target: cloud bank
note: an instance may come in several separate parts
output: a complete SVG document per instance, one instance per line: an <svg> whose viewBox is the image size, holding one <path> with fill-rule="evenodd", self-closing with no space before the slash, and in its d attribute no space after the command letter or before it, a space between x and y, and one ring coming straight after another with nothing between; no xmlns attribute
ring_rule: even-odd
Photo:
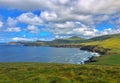
<svg viewBox="0 0 120 83"><path fill-rule="evenodd" d="M7 20L7 25L8 27L6 31L11 32L13 31L18 32L25 30L30 31L28 32L37 34L35 33L46 31L51 33L57 37L61 38L61 36L67 36L65 37L72 36L76 36L88 38L96 36L109 34L120 33L120 9L120 1L118 0L75 0L0 0L0 7L10 9L16 9L21 11L25 11L25 12L18 16L14 18L10 17ZM27 24L27 27L24 29L19 29L17 26L18 23L22 23ZM105 25L106 21L109 24L106 28L106 26L99 28L97 27L103 24ZM35 10L40 11L39 15L34 13L33 12L33 11L37 11ZM3 27L3 24L0 20L0 27ZM44 26L44 28L38 28L42 26ZM111 25L114 25L112 28ZM9 28L10 27L11 27L13 28Z"/></svg>

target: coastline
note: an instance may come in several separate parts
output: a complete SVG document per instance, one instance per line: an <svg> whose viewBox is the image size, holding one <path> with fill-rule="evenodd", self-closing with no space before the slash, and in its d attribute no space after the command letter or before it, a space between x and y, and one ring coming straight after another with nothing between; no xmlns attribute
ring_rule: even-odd
<svg viewBox="0 0 120 83"><path fill-rule="evenodd" d="M96 49L94 48L98 46L91 46L77 45L64 45L60 44L62 45L46 45L50 47L62 48L60 47L69 48L79 48L81 50L90 52L94 53L94 56L88 57L88 59L87 59L82 62L81 63L81 64L85 64L95 62L96 62L98 61L94 59L97 57L99 57L103 55L107 54L110 49L101 48L104 49L102 51L98 49ZM24 46L46 46L44 45L30 45L26 44L28 45L25 44Z"/></svg>
<svg viewBox="0 0 120 83"><path fill-rule="evenodd" d="M24 46L43 46L54 47L58 48L62 47L67 48L80 48L78 49L82 50L95 53L95 54L98 53L96 54L100 56L97 56L97 57L110 54L111 49L107 48L100 47L96 45L88 45L78 44L80 45L76 44L70 44L72 45L68 44L60 44L56 45L58 44L48 45L43 45L34 43L30 44L32 43L22 43L18 42L20 43L16 42L18 43L13 42L8 44L10 45L14 43L15 44L19 45L18 44L20 45L21 44ZM95 60L96 56L91 56L93 57L88 57L90 58L83 62L86 64L86 63L97 62L96 58Z"/></svg>
<svg viewBox="0 0 120 83"><path fill-rule="evenodd" d="M96 45L55 45L51 47L58 47L56 48L63 47L68 48L66 47L73 48L80 48L78 49L82 50L95 53L95 56L89 57L89 59L83 62L86 64L88 63L99 62L94 58L98 57L103 56L110 54L112 53L110 53L111 49L107 48L100 47Z"/></svg>

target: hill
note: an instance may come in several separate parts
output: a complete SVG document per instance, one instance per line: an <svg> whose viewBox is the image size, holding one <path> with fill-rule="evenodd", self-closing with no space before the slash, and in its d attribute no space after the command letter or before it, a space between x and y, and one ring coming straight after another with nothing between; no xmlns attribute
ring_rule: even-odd
<svg viewBox="0 0 120 83"><path fill-rule="evenodd" d="M82 42L86 39L74 36L69 38L63 39L55 39L55 40L48 42L51 44L73 44Z"/></svg>
<svg viewBox="0 0 120 83"><path fill-rule="evenodd" d="M120 48L120 34L114 34L112 35L106 35L92 38L88 39L86 39L74 36L69 38L63 39L56 39L52 41L42 41L28 42L23 41L25 42L9 42L9 44L21 44L19 43L26 45L30 45L35 46L33 45L40 46L42 45L43 46L61 46L62 48L62 45L70 47L68 46L71 45L74 47L77 46L77 47L81 47L82 46L80 45L85 46L91 45L98 46L106 48L109 48L113 50L116 49Z"/></svg>
<svg viewBox="0 0 120 83"><path fill-rule="evenodd" d="M98 37L92 38L88 40L89 42L82 43L81 45L84 45L80 48L83 50L88 50L96 52L102 53L104 53L102 54L107 56L102 56L98 58L95 59L99 62L93 63L91 64L116 64L120 65L120 34L115 34L113 35L107 35Z"/></svg>
<svg viewBox="0 0 120 83"><path fill-rule="evenodd" d="M72 44L81 43L86 40L83 38L78 37L74 36L69 38L63 39L56 39L52 41L40 41L40 40L33 42L9 42L9 44L14 44L12 43L16 44L20 43L25 45L26 46L54 46L61 45L65 45L69 44L67 45Z"/></svg>
<svg viewBox="0 0 120 83"><path fill-rule="evenodd" d="M106 48L109 48L113 50L116 49L120 49L120 34L116 34L112 35L106 35L92 38L87 40L88 41L81 44L85 45L95 45Z"/></svg>

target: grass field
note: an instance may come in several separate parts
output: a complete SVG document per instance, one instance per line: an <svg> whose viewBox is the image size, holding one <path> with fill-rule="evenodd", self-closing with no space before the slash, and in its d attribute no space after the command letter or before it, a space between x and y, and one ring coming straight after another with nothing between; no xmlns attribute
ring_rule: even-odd
<svg viewBox="0 0 120 83"><path fill-rule="evenodd" d="M81 65L63 64L45 63L0 63L0 83L120 83L120 66L114 66L96 65Z"/></svg>
<svg viewBox="0 0 120 83"><path fill-rule="evenodd" d="M98 61L94 63L90 63L88 64L101 65L120 65L120 55L118 54L115 54L111 55L104 55L96 58L94 58Z"/></svg>

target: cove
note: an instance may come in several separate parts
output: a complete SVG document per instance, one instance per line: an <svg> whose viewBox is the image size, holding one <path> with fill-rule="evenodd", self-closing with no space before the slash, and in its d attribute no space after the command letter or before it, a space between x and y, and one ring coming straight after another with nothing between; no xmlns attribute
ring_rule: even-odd
<svg viewBox="0 0 120 83"><path fill-rule="evenodd" d="M99 54L90 52L79 50L79 48L64 48L48 47L41 46L41 47L28 46L18 45L0 45L0 62L40 62L55 63L59 63L74 64L84 64L84 61L89 60L89 57L95 56L99 56L97 55Z"/></svg>

